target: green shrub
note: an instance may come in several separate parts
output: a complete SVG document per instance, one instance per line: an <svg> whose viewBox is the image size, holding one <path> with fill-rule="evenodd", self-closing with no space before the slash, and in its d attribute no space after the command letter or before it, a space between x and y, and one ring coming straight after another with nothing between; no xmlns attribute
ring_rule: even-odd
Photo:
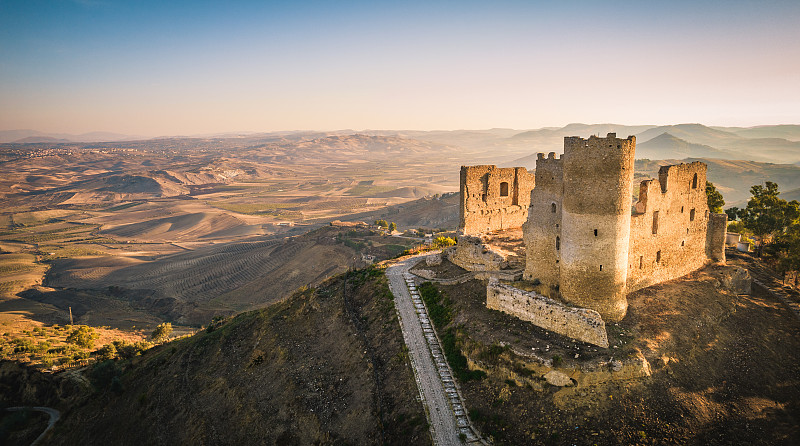
<svg viewBox="0 0 800 446"><path fill-rule="evenodd" d="M103 347L96 351L98 361L103 361L117 358L117 350L115 345L112 342L111 344L107 344L103 346Z"/></svg>
<svg viewBox="0 0 800 446"><path fill-rule="evenodd" d="M173 331L171 323L166 322L158 325L151 335L152 340L157 343L166 342Z"/></svg>
<svg viewBox="0 0 800 446"><path fill-rule="evenodd" d="M74 328L66 338L66 342L85 348L93 348L94 342L99 336L93 328L83 325Z"/></svg>
<svg viewBox="0 0 800 446"><path fill-rule="evenodd" d="M450 237L439 236L434 239L432 243L432 247L436 249L452 246L456 244L456 240Z"/></svg>

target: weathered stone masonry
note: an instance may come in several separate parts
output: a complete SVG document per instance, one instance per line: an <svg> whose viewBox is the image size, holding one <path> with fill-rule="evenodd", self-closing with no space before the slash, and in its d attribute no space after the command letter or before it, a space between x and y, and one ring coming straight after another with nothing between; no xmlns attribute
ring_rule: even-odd
<svg viewBox="0 0 800 446"><path fill-rule="evenodd" d="M483 243L481 233L522 227L526 252L523 279L540 281L546 295L562 299L573 306L562 305L556 300L491 281L487 289L487 307L503 311L547 329L602 346L606 343L603 321L618 321L626 315L627 295L636 290L685 275L712 261L725 261L724 244L727 215L709 213L705 192L707 165L699 162L661 167L658 178L640 182L636 204L631 204L634 170L635 137L620 139L610 132L606 137L565 137L563 157L539 154L534 178L523 168L500 169L493 166L461 167L461 237L457 246L450 254L451 261L473 271L499 270L503 268L502 256Z"/></svg>
<svg viewBox="0 0 800 446"><path fill-rule="evenodd" d="M558 160L552 152L546 159L540 154L537 163L535 187L532 192L528 220L523 227L526 250L526 266L524 277L529 280L537 279L574 305L597 310L604 319L615 321L623 318L627 309L627 294L644 287L682 276L701 267L710 260L724 261L724 234L727 217L723 214L709 214L705 193L706 165L700 162L662 167L658 179L642 181L638 201L632 210L630 194L633 186L635 138L619 139L612 133L605 138L593 136L588 139L573 137L565 138L565 154Z"/></svg>
<svg viewBox="0 0 800 446"><path fill-rule="evenodd" d="M496 279L490 279L487 288L486 308L502 311L546 329L569 337L578 340L594 344L604 348L608 348L608 340L604 322L597 311L583 308L571 308L537 293L523 291L514 287L502 284Z"/></svg>
<svg viewBox="0 0 800 446"><path fill-rule="evenodd" d="M461 166L461 185L460 228L467 234L474 234L521 227L528 217L528 209L530 202L530 193L534 186L534 176L523 167L507 168L499 168L493 165L484 165L480 166Z"/></svg>

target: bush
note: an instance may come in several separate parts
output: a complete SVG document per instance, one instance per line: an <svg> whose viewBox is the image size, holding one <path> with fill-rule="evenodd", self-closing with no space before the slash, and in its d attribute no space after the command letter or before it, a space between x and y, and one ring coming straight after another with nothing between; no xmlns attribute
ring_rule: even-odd
<svg viewBox="0 0 800 446"><path fill-rule="evenodd" d="M93 348L94 342L99 336L93 328L83 325L74 328L66 338L66 342L76 345L83 348Z"/></svg>
<svg viewBox="0 0 800 446"><path fill-rule="evenodd" d="M165 322L166 323L159 324L156 328L151 335L152 340L157 343L165 342L169 337L173 331L171 323Z"/></svg>
<svg viewBox="0 0 800 446"><path fill-rule="evenodd" d="M92 369L89 376L92 383L97 389L105 389L110 385L113 379L119 375L119 370L116 364L113 360L106 360L106 361L96 364Z"/></svg>
<svg viewBox="0 0 800 446"><path fill-rule="evenodd" d="M456 244L456 240L450 237L439 236L434 239L432 243L432 247L436 249L452 246Z"/></svg>
<svg viewBox="0 0 800 446"><path fill-rule="evenodd" d="M116 349L118 358L129 359L142 354L146 350L152 347L153 344L146 341L141 341L134 343L130 343L125 341L117 340L112 343Z"/></svg>
<svg viewBox="0 0 800 446"><path fill-rule="evenodd" d="M101 348L96 352L98 361L103 361L117 358L117 350L115 345L112 342L111 344L107 344Z"/></svg>

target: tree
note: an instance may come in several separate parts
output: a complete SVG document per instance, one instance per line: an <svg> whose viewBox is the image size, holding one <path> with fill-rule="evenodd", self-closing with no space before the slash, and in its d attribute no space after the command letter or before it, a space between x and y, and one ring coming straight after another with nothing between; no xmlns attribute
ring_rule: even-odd
<svg viewBox="0 0 800 446"><path fill-rule="evenodd" d="M725 203L724 199L722 195L716 188L713 183L707 181L705 190L707 197L707 201L708 207L710 212L715 213L722 213L722 207Z"/></svg>
<svg viewBox="0 0 800 446"><path fill-rule="evenodd" d="M388 227L389 231L392 232L397 231L397 226L395 222L391 222Z"/></svg>
<svg viewBox="0 0 800 446"><path fill-rule="evenodd" d="M166 323L159 324L153 332L151 336L154 342L162 342L166 341L169 337L173 330L171 323L165 322Z"/></svg>
<svg viewBox="0 0 800 446"><path fill-rule="evenodd" d="M768 236L781 236L800 216L800 204L795 200L788 202L779 198L778 184L767 181L764 186L758 185L751 187L752 196L745 209L739 211L738 214L747 229L751 230L760 239L759 248L759 256L763 251L764 240Z"/></svg>
<svg viewBox="0 0 800 446"><path fill-rule="evenodd" d="M386 220L381 219L375 221L375 225L385 229L389 227L389 226Z"/></svg>
<svg viewBox="0 0 800 446"><path fill-rule="evenodd" d="M800 271L800 222L796 222L787 229L786 233L781 236L779 241L783 245L785 254L779 261L779 268L782 272L791 271Z"/></svg>
<svg viewBox="0 0 800 446"><path fill-rule="evenodd" d="M94 329L88 326L82 325L74 329L67 337L66 342L85 348L92 348L96 339L99 338L99 334L96 333Z"/></svg>
<svg viewBox="0 0 800 446"><path fill-rule="evenodd" d="M735 221L739 218L740 212L743 212L737 207L732 207L724 210L725 213L727 214L729 222L734 221Z"/></svg>

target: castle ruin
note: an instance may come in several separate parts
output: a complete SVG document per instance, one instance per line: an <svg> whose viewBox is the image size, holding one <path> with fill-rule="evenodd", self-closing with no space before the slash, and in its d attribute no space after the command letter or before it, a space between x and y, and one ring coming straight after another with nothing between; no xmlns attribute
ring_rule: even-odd
<svg viewBox="0 0 800 446"><path fill-rule="evenodd" d="M635 136L621 139L611 132L606 138L593 136L587 139L576 137L565 137L564 154L559 160L552 152L546 159L539 153L536 169L536 186L532 193L528 221L522 226L527 253L524 279L539 281L555 289L570 303L598 311L606 320L617 321L623 318L627 309L627 293L685 275L705 265L709 260L724 261L724 240L727 215L709 213L705 191L707 166L701 162L661 167L658 179L644 180L639 187L638 202L631 208L634 168Z"/></svg>
<svg viewBox="0 0 800 446"><path fill-rule="evenodd" d="M461 167L461 231L467 240L475 240L481 233L521 227L526 251L523 279L537 282L571 305L596 311L606 321L620 321L627 312L627 295L636 290L685 275L712 261L725 261L724 244L727 215L709 213L705 191L707 166L700 162L661 167L658 178L642 181L639 186L638 199L633 205L635 137L619 138L613 132L604 137L565 137L563 156L538 154L534 178L523 168L499 169L492 166ZM487 305L527 320L534 320L541 317L527 314L518 306L494 298ZM526 189L531 191L528 198L521 196Z"/></svg>
<svg viewBox="0 0 800 446"><path fill-rule="evenodd" d="M534 187L534 176L523 167L505 168L499 168L493 165L483 165L479 166L462 166L460 180L461 203L460 210L460 227L465 233L470 234L518 228L527 220L531 195L531 191Z"/></svg>

